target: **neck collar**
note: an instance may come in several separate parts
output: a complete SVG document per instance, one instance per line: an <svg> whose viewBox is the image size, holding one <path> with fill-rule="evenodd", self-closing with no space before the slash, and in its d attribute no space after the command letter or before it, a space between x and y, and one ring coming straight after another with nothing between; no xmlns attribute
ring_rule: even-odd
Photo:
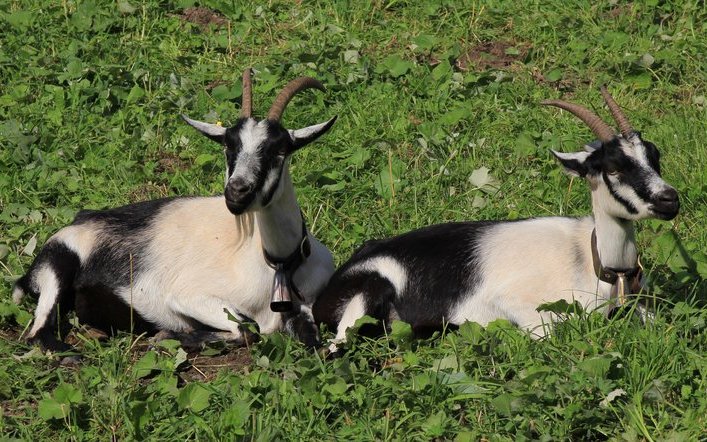
<svg viewBox="0 0 707 442"><path fill-rule="evenodd" d="M602 266L597 246L596 229L592 229L591 246L593 265L595 273L599 280L611 284L610 304L606 314L610 317L615 308L622 306L626 301L628 294L640 292L641 287L642 267L638 258L635 267L625 268L615 268Z"/></svg>
<svg viewBox="0 0 707 442"><path fill-rule="evenodd" d="M263 255L265 260L268 265L275 270L272 289L272 293L270 305L271 310L275 312L284 312L291 311L293 307L292 298L292 293L301 301L305 300L294 283L293 276L296 271L311 254L311 246L309 240L304 216L302 214L302 238L297 247L292 253L285 257L274 257L263 247Z"/></svg>

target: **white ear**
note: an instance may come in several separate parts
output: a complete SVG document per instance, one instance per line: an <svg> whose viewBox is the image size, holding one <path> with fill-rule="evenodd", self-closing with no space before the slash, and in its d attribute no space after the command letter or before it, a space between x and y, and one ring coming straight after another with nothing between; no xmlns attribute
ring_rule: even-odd
<svg viewBox="0 0 707 442"><path fill-rule="evenodd" d="M182 117L184 121L208 137L217 141L221 141L226 132L226 128L222 126L203 122L191 119L183 114Z"/></svg>
<svg viewBox="0 0 707 442"><path fill-rule="evenodd" d="M334 116L333 118L323 123L318 124L299 129L288 131L293 142L295 150L313 141L326 132L333 124L336 120L338 116Z"/></svg>
<svg viewBox="0 0 707 442"><path fill-rule="evenodd" d="M587 173L588 169L586 163L587 158L592 154L586 151L570 153L564 153L551 150L553 154L560 162L568 173L575 176L584 177Z"/></svg>
<svg viewBox="0 0 707 442"><path fill-rule="evenodd" d="M589 143L588 143L583 146L584 150L591 153L595 150L599 149L602 145L603 143L599 140L595 140Z"/></svg>

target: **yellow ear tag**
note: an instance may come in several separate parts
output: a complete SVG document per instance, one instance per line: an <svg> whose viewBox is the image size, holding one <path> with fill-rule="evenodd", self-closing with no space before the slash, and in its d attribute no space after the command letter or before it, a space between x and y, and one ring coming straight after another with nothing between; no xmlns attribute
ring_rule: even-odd
<svg viewBox="0 0 707 442"><path fill-rule="evenodd" d="M221 121L217 121L215 124L218 126L222 126L222 122Z"/></svg>

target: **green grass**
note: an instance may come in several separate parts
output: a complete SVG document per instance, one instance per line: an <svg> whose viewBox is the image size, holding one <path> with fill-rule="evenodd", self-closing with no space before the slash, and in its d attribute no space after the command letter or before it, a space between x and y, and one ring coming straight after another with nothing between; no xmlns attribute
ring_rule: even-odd
<svg viewBox="0 0 707 442"><path fill-rule="evenodd" d="M707 9L702 1L580 2L441 1L299 2L272 1L259 6L233 1L201 2L226 20L204 28L181 17L194 2L4 1L0 8L0 267L4 282L0 287L0 437L24 439L195 439L508 440L701 440L707 433L707 255L707 149L705 144L707 113ZM196 360L169 342L155 350L145 350L144 341L125 334L102 344L82 332L76 335L86 360L77 368L63 367L17 339L34 307L29 301L16 308L10 301L11 283L23 272L46 239L83 208L104 208L167 195L208 195L222 192L222 162L220 150L180 121L179 113L210 121L235 122L240 98L240 74L247 65L255 67L255 113L263 116L279 88L297 75L312 75L327 85L327 93L305 93L294 100L283 117L286 127L300 127L340 115L336 125L323 139L295 155L291 168L302 207L314 232L342 263L365 239L388 236L433 223L456 220L587 214L590 209L587 186L569 180L551 158L549 149L576 150L593 136L573 116L537 105L543 99L561 97L587 105L606 117L597 88L605 82L637 128L661 149L664 178L681 192L681 214L673 222L645 221L637 227L650 289L662 300L655 323L643 326L628 319L608 321L596 315L571 316L548 340L535 341L502 321L484 328L471 324L428 341L412 341L405 326L398 323L389 337L376 340L355 338L345 358L326 362L279 333L253 346L218 356L232 366L204 371L214 348ZM498 180L498 192L470 183L471 174L482 167Z"/></svg>

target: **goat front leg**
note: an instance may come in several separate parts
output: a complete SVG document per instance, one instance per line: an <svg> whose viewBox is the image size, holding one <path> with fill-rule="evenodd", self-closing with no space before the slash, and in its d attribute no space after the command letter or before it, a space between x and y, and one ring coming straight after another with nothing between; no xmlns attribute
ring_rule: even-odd
<svg viewBox="0 0 707 442"><path fill-rule="evenodd" d="M184 332L164 330L157 334L155 339L178 339L185 348L195 349L204 347L206 343L221 341L241 345L248 341L255 340L253 335L243 324L255 322L251 319L240 313L220 298L208 296L199 296L185 301L177 299L170 302L170 309L182 316L188 318L209 328L210 329L196 329Z"/></svg>

